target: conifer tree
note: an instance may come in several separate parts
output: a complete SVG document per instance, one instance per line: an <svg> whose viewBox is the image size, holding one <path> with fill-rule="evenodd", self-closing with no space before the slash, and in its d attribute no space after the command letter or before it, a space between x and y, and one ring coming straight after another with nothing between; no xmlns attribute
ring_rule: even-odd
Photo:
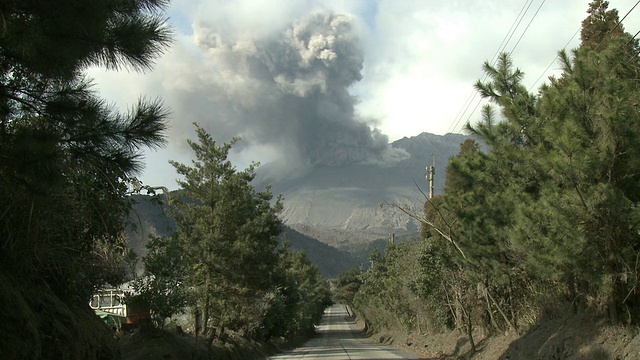
<svg viewBox="0 0 640 360"><path fill-rule="evenodd" d="M581 30L581 46L595 50L607 47L606 44L610 39L624 35L624 27L619 21L618 13L616 9L608 10L609 2L605 0L594 0L589 5L587 12L589 16L583 20Z"/></svg>
<svg viewBox="0 0 640 360"><path fill-rule="evenodd" d="M165 2L121 2L103 1L87 6L67 2L68 8L56 2L12 1L0 4L3 25L0 40L0 192L0 212L4 214L2 266L9 273L34 271L48 282L48 286L65 299L84 302L95 287L110 280L92 253L95 242L115 243L124 228L123 219L128 214L127 181L141 169L140 152L143 147L163 146L167 114L160 101L139 100L126 115L119 113L98 96L81 72L90 65L149 67L154 59L168 43L170 34L158 16Z"/></svg>
<svg viewBox="0 0 640 360"><path fill-rule="evenodd" d="M504 120L497 122L489 121L489 114L485 112L485 120L471 129L491 146L491 150L479 176L491 174L492 168L500 171L491 175L501 192L490 195L500 202L487 207L487 216L493 219L509 219L500 225L513 258L523 260L530 278L549 284L562 284L557 292L573 299L584 299L589 296L603 297L614 314L620 306L628 313L635 294L635 285L627 279L636 277L632 264L638 247L637 216L635 206L637 202L638 136L637 113L632 110L638 96L637 77L639 67L637 42L628 34L617 34L618 20L616 11L606 11L606 2L595 1L590 8L590 15L583 24L583 44L570 58L563 52L559 53L565 70L562 76L543 88L538 100L519 91L517 86L499 86L513 76L501 76L499 71L490 70L491 83L477 86L483 96L488 97L500 106ZM491 190L484 188L483 194L491 194Z"/></svg>
<svg viewBox="0 0 640 360"><path fill-rule="evenodd" d="M256 331L269 304L265 297L273 284L273 273L277 263L276 245L278 235L281 231L281 223L277 216L282 207L279 198L273 206L271 191L256 192L250 184L254 177L255 164L239 172L227 158L231 147L239 139L234 139L228 144L218 145L204 129L196 124L197 142L188 140L196 158L191 167L171 160L178 173L185 177L181 180L180 201L176 203L174 217L177 224L178 235L184 249L190 271L187 278L187 284L194 289L197 306L202 310L204 328L206 332L209 320L213 320L217 326L250 332Z"/></svg>
<svg viewBox="0 0 640 360"><path fill-rule="evenodd" d="M552 209L558 212L548 214L552 220L546 228L559 229L557 221L565 221L567 230L553 236L554 242L567 252L553 267L578 283L573 285L583 293L603 296L608 301L612 316L620 309L629 314L629 308L634 308L635 281L628 281L637 277L633 267L640 244L637 231L638 173L638 149L640 133L638 113L634 110L639 94L636 78L640 70L637 42L628 34L606 37L599 47L583 46L574 52L573 60L565 66L565 73L547 89L541 103L542 115L554 120L547 124L547 133L554 138L543 166L546 171L555 174L542 201L554 204L553 200L559 201ZM611 17L609 27L618 21L617 17Z"/></svg>
<svg viewBox="0 0 640 360"><path fill-rule="evenodd" d="M1 306L20 304L15 314L2 314L0 319L8 346L0 345L4 349L15 349L15 353L2 353L5 358L87 358L100 356L97 349L109 346L108 340L96 340L93 335L102 333L98 326L94 331L84 331L94 325L86 303L94 289L108 283L117 284L124 279L118 261L127 250L122 234L130 203L127 197L129 180L142 168L141 154L142 148L163 146L167 112L159 100L151 101L142 99L127 113L119 113L93 90L83 71L90 66L144 70L150 68L155 58L169 45L171 35L161 14L167 2L162 0L128 1L101 0L92 2L24 0L0 2L0 249L0 292L13 291ZM28 344L22 352L20 344Z"/></svg>
<svg viewBox="0 0 640 360"><path fill-rule="evenodd" d="M479 325L490 331L528 325L547 310L586 309L611 316L611 321L637 324L640 315L638 255L640 251L640 212L638 208L640 193L640 86L640 47L635 37L623 32L615 10L608 11L607 2L596 0L590 4L589 17L583 22L582 45L569 55L564 50L559 52L562 74L540 89L537 95L530 94L522 83L523 73L514 67L508 54L501 54L496 65L484 64L489 80L476 83L477 90L493 104L484 108L480 122L466 126L488 149L481 151L469 142L448 163L446 193L425 204L425 222L431 230L439 219L451 230L447 234L437 231L424 231L411 288L423 301L441 325L465 326L471 344L473 327ZM360 276L362 283L354 297L354 305L367 317L387 326L389 311L381 307L397 289L392 258L373 252L374 266ZM399 258L401 262L411 263L410 256Z"/></svg>
<svg viewBox="0 0 640 360"><path fill-rule="evenodd" d="M328 282L323 278L317 267L312 264L304 252L291 250L286 240L278 250L279 256L275 279L275 289L270 292L271 303L263 319L259 333L262 339L268 339L280 337L289 338L308 335L314 332L314 325L319 323L326 307L332 304Z"/></svg>

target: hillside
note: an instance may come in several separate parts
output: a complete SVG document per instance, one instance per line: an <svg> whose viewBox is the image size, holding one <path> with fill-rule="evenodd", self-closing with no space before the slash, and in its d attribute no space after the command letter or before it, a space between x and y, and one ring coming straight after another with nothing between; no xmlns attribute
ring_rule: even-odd
<svg viewBox="0 0 640 360"><path fill-rule="evenodd" d="M146 244L149 236L169 236L174 230L175 224L157 198L144 195L133 195L135 205L130 214L129 221L130 225L128 229L129 247L134 250L140 258L146 255ZM280 241L287 239L292 249L305 252L313 264L317 266L320 271L325 277L332 278L352 267L359 266L360 263L356 257L346 252L337 249L285 226Z"/></svg>
<svg viewBox="0 0 640 360"><path fill-rule="evenodd" d="M311 260L325 276L332 277L351 267L367 263L368 254L375 247L382 249L392 232L398 237L417 238L421 224L387 204L401 204L421 211L428 190L425 178L427 166L432 164L432 153L436 158L435 193L442 193L445 182L445 169L449 158L459 152L459 144L468 137L458 134L438 135L423 133L414 137L397 140L390 146L406 150L407 158L391 165L363 164L344 166L316 166L299 175L277 180L267 174L272 170L268 164L259 168L255 182L258 190L271 183L273 195L283 194L284 211L281 216L286 225L284 235L290 242L293 249L305 251ZM151 196L133 196L137 206L131 211L129 232L130 246L140 257L146 254L145 244L150 235L168 236L173 230L174 224L158 201Z"/></svg>
<svg viewBox="0 0 640 360"><path fill-rule="evenodd" d="M354 244L370 242L377 239L388 238L390 233L401 234L416 233L419 229L419 224L404 214L384 204L401 204L410 206L420 211L425 200L423 193L428 193L428 187L425 179L427 166L432 164L432 154L436 157L435 189L436 193L442 193L445 182L445 169L449 158L458 153L460 143L469 137L458 134L437 135L423 133L414 137L401 139L391 143L392 147L403 149L409 154L408 158L386 166L375 164L361 164L345 166L316 166L299 176L278 180L268 176L270 170L268 164L258 169L258 187L263 187L267 184L271 184L273 194L283 194L285 207L282 215L285 223L293 229L331 245L341 248L351 249Z"/></svg>

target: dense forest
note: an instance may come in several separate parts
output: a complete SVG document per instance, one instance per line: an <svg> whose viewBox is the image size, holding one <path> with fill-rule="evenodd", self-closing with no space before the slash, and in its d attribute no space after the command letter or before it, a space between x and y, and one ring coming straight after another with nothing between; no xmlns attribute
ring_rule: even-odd
<svg viewBox="0 0 640 360"><path fill-rule="evenodd" d="M89 3L75 0L41 1L0 1L0 277L0 351L3 359L99 359L118 358L120 353L113 333L87 305L95 290L132 280L131 257L124 234L131 205L131 194L154 190L140 185L136 178L142 167L142 149L164 146L169 111L160 100L141 99L125 114L101 98L84 72L90 67L144 71L171 45L173 32L165 23L166 0L100 0ZM239 172L226 158L231 144L218 146L198 127L198 141L189 142L200 161L191 168L175 162L176 170L186 178L178 198L172 202L178 230L174 237L153 239L144 261L148 277L135 281L141 294L136 301L146 301L160 318L191 308L204 319L199 335L211 343L213 334L206 321L215 322L219 335L234 332L251 339L266 340L310 332L330 300L327 283L303 253L291 251L287 246L276 248L281 226L278 216L281 206L279 202L272 203L270 192L255 192L249 183L253 178L253 167Z"/></svg>
<svg viewBox="0 0 640 360"><path fill-rule="evenodd" d="M580 47L568 53L563 50L557 54L563 72L533 94L522 84L523 72L514 66L508 54L502 54L496 64L484 63L487 80L475 83L476 90L491 103L484 107L481 122L467 125L467 129L479 141L467 140L448 164L445 194L426 200L423 214L411 214L423 223L421 242L396 245L390 242L384 254L375 250L370 257L371 267L366 271L351 270L337 280L339 298L349 303L376 329L396 327L424 332L458 329L469 335L469 342L474 346L472 333L477 327L492 332L519 331L547 317L572 311L599 314L614 324L637 325L640 313L639 269L640 239L640 106L640 61L638 39L624 31L616 10L609 9L606 1L595 0L589 5L588 16L582 23ZM479 142L487 145L488 151L480 151Z"/></svg>

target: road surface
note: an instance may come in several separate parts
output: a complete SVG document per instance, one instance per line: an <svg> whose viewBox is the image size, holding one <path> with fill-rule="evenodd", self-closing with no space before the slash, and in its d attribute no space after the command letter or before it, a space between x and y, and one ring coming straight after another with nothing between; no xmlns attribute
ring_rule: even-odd
<svg viewBox="0 0 640 360"><path fill-rule="evenodd" d="M348 318L348 313L343 305L334 305L325 311L322 321L317 330L318 335L299 348L283 354L269 358L273 360L293 360L298 359L311 360L315 359L330 360L358 359L362 360L377 359L419 359L414 356L386 346L375 344L362 336L360 332Z"/></svg>

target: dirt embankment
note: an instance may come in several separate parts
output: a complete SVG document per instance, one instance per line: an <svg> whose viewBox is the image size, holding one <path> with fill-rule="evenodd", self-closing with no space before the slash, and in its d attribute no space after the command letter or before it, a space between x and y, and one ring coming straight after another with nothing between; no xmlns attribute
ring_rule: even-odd
<svg viewBox="0 0 640 360"><path fill-rule="evenodd" d="M13 279L0 272L0 344L0 358L4 360L39 359L79 359L97 360L117 358L118 354L112 335L108 328L86 304L73 304L65 302L52 292L46 284L36 279Z"/></svg>
<svg viewBox="0 0 640 360"><path fill-rule="evenodd" d="M550 319L532 327L520 334L514 332L489 335L477 330L474 335L477 351L473 354L466 334L456 331L439 334L426 335L417 333L389 332L370 334L371 340L393 346L419 355L421 359L429 360L460 359L489 360L531 360L535 359L546 360L581 360L591 359L600 360L611 359L640 360L640 340L639 329L627 327L610 325L606 320L595 318L586 314Z"/></svg>

